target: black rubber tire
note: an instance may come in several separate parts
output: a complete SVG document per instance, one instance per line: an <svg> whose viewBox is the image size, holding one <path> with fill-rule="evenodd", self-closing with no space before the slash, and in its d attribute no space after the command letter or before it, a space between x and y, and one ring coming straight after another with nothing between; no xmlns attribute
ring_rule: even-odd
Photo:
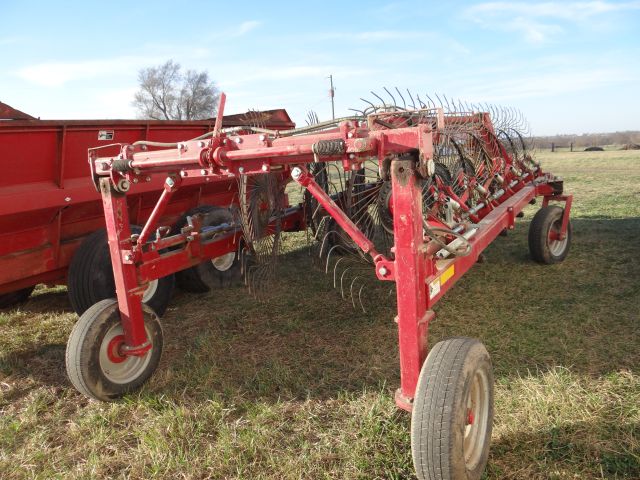
<svg viewBox="0 0 640 480"><path fill-rule="evenodd" d="M549 237L549 233L552 228L558 230L561 226L564 208L555 205L540 208L533 218L529 227L528 240L529 248L532 259L537 262L543 264L555 264L563 261L567 256L570 250L572 239L572 227L570 219L567 228L567 232L566 241L563 246L558 246L559 249L551 248Z"/></svg>
<svg viewBox="0 0 640 480"><path fill-rule="evenodd" d="M117 301L113 299L106 299L98 302L86 310L75 325L68 340L65 358L67 374L74 387L81 393L89 398L101 401L112 401L137 390L147 381L157 368L162 353L163 343L163 334L159 318L148 306L143 304L143 310L145 317L145 325L152 347L145 355L150 355L148 361L136 377L125 383L115 383L106 376L104 369L100 362L100 352L105 336L113 326L120 322L120 318ZM145 357L131 357L133 361L140 358L147 362Z"/></svg>
<svg viewBox="0 0 640 480"><path fill-rule="evenodd" d="M242 267L240 259L240 248L238 248L231 267L223 271L216 268L211 260L207 260L195 266L176 273L176 280L179 287L186 291L194 293L205 293L211 290L230 286L240 282L242 277ZM171 231L178 233L187 223L187 217L198 214L202 215L202 226L217 226L226 223L233 223L234 218L232 212L227 208L203 205L186 212L177 222Z"/></svg>
<svg viewBox="0 0 640 480"><path fill-rule="evenodd" d="M78 315L82 315L86 310L96 303L104 299L112 298L116 296L114 279L106 230L102 229L94 232L86 237L73 256L69 269L67 286L69 297L72 307ZM145 302L160 316L164 315L171 298L175 284L175 276L171 274L158 280L157 289L151 298ZM141 233L141 228L136 226L131 226L132 233Z"/></svg>
<svg viewBox="0 0 640 480"><path fill-rule="evenodd" d="M24 302L28 300L31 294L35 288L35 286L31 286L23 289L8 293L0 295L0 309L8 308L13 306Z"/></svg>
<svg viewBox="0 0 640 480"><path fill-rule="evenodd" d="M475 339L460 337L439 342L431 350L421 370L414 400L411 423L411 441L412 455L417 477L421 480L476 480L480 478L485 468L489 452L493 414L493 375L490 357L482 343ZM468 417L467 402L476 374L483 375L487 382L488 404L483 418L476 418L481 429L478 434L479 444L476 457L469 467L465 461L464 440Z"/></svg>

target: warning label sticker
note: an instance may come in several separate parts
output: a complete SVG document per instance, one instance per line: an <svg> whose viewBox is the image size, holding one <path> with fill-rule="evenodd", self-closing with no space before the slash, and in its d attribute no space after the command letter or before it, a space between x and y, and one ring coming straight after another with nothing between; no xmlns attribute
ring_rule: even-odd
<svg viewBox="0 0 640 480"><path fill-rule="evenodd" d="M100 130L98 133L98 140L104 141L108 141L113 140L114 136L114 131L112 130Z"/></svg>
<svg viewBox="0 0 640 480"><path fill-rule="evenodd" d="M429 298L431 299L435 297L440 291L440 289L441 285L439 277L429 284Z"/></svg>

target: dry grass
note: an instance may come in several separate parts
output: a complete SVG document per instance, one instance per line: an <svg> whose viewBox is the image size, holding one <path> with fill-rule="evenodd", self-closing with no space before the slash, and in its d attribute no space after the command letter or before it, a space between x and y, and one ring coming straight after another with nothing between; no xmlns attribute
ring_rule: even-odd
<svg viewBox="0 0 640 480"><path fill-rule="evenodd" d="M256 304L241 287L201 296L178 293L163 322L167 346L160 369L143 392L112 405L88 402L71 388L64 374L64 344L75 320L62 289L39 289L26 306L0 314L0 477L5 478L346 478L412 478L408 433L410 417L394 408L392 394L399 381L393 304L383 291L371 290L367 315L354 310L329 287L329 280L309 267L301 236L292 236L282 266L282 279L272 286L271 300ZM563 265L544 267L529 262L526 245L527 224L536 207L530 207L516 232L498 240L487 250L488 262L473 268L437 308L438 317L431 327L431 343L455 334L482 337L491 352L496 373L496 421L487 478L640 478L640 263L637 259L640 228L640 152L609 152L544 154L543 166L565 177L567 190L575 193L573 251Z"/></svg>

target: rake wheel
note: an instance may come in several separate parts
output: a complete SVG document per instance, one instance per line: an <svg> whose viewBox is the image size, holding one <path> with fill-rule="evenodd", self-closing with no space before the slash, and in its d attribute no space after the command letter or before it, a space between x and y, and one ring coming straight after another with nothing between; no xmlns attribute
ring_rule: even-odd
<svg viewBox="0 0 640 480"><path fill-rule="evenodd" d="M417 475L420 480L479 480L483 472L488 458L493 418L493 377L491 361L486 349L477 339L459 337L441 341L432 348L421 370L414 400L411 423L412 456Z"/></svg>

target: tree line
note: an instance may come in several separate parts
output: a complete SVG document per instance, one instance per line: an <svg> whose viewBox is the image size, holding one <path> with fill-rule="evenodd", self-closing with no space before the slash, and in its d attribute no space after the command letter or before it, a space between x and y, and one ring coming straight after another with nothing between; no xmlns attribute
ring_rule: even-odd
<svg viewBox="0 0 640 480"><path fill-rule="evenodd" d="M546 148L550 147L552 143L559 147L567 147L573 143L574 149L584 148L593 146L616 145L640 144L640 131L623 131L619 132L601 133L566 134L547 136L538 136L534 137L536 145L541 148Z"/></svg>

